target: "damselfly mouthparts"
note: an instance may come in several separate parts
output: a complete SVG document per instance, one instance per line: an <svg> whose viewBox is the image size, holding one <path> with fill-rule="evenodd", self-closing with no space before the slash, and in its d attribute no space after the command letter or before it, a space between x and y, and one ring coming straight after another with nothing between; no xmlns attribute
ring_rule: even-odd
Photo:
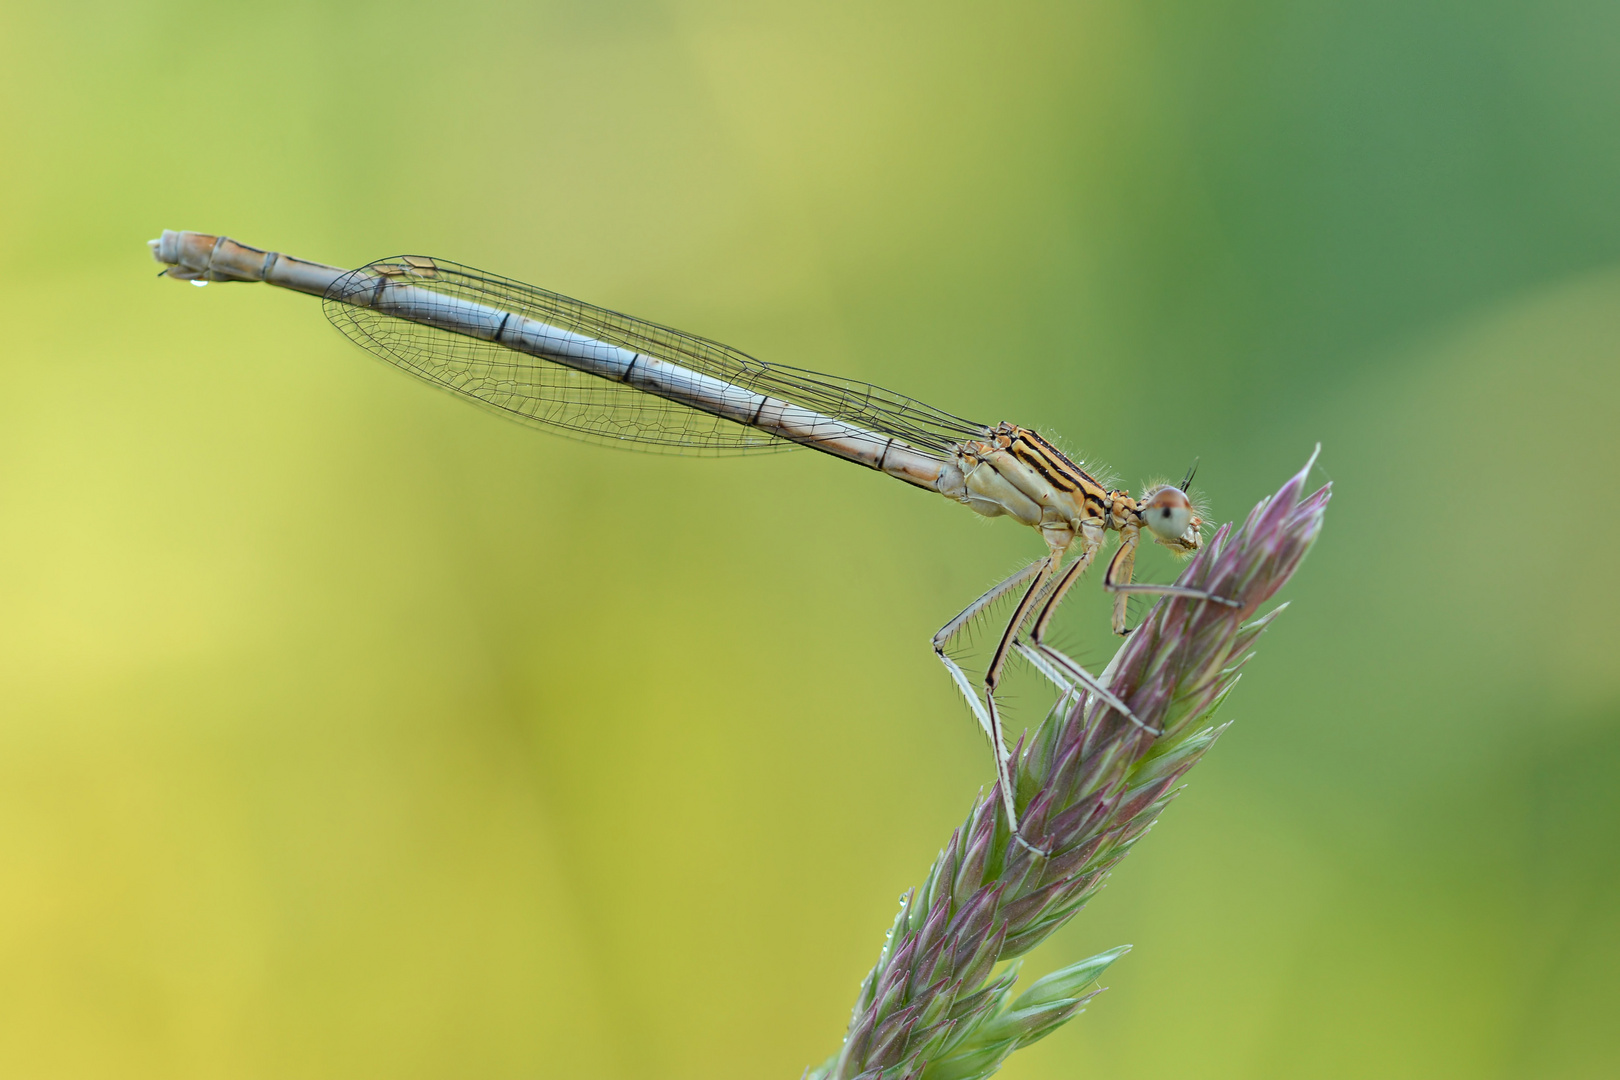
<svg viewBox="0 0 1620 1080"><path fill-rule="evenodd" d="M1128 594L1151 593L1240 606L1240 602L1182 586L1131 583L1141 534L1183 555L1200 548L1202 524L1182 486L1156 485L1139 498L1106 486L1031 430L1008 423L977 424L872 385L759 361L723 345L444 260L402 255L348 271L247 247L220 235L167 231L150 246L168 276L189 281L260 281L321 297L327 317L346 335L380 357L426 380L516 419L584 438L651 449L728 454L807 447L850 460L952 499L987 517L1006 516L1040 531L1048 553L979 597L934 636L932 645L990 740L1004 807L1016 836L1018 822L995 692L1010 654L1016 650L1067 693L1089 692L1150 732L1099 680L1043 639L1059 603L1101 550L1108 531L1119 532L1121 543L1105 571L1104 588L1115 594L1114 631L1124 634ZM946 648L978 614L1021 587L1023 591L977 688Z"/></svg>

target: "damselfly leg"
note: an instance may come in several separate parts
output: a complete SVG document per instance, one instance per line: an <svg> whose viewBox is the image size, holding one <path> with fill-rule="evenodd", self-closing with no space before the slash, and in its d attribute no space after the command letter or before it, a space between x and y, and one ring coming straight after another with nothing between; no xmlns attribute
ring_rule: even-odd
<svg viewBox="0 0 1620 1080"><path fill-rule="evenodd" d="M935 635L931 644L991 742L1002 803L1014 837L1029 850L1043 856L1049 854L1021 835L996 693L1009 654L1016 650L1027 658L1067 696L1075 693L1075 683L1099 694L1139 724L1129 710L1094 679L1062 654L1051 651L1049 661L1038 640L1058 602L1085 570L1102 544L1101 529L1083 531L1081 555L1059 574L1064 549L1054 546L1047 556L1019 570L977 598ZM975 689L961 667L945 650L950 642L989 607L1025 582L1029 583L999 639L979 689ZM1034 650L1017 639L1038 604L1041 611L1036 623ZM1053 663L1065 670L1063 675L1052 669Z"/></svg>
<svg viewBox="0 0 1620 1080"><path fill-rule="evenodd" d="M1063 690L1076 683L1098 697L1144 731L1156 736L1163 732L1144 723L1119 699L1078 663L1044 642L1045 631L1071 580L1066 574L1064 581L1054 590L1032 628L1028 643L1017 643L1018 651L1039 671ZM1191 587L1175 585L1133 584L1131 580L1140 532L1135 526L1128 525L1121 530L1121 545L1111 561L1105 576L1104 589L1116 595L1113 616L1113 630L1122 637L1131 632L1126 623L1126 607L1129 595L1161 595L1206 601L1240 609L1242 602ZM1069 570L1082 572L1092 556L1089 551Z"/></svg>
<svg viewBox="0 0 1620 1080"><path fill-rule="evenodd" d="M1099 531L1081 531L1080 540L1082 547L1080 555L1059 578L1032 625L1028 642L1016 642L1014 647L1042 674L1066 693L1074 692L1076 685L1095 695L1124 716L1133 724L1150 734L1159 735L1160 731L1142 722L1117 696L1073 659L1044 643L1045 634L1059 605L1069 590L1090 565L1103 542Z"/></svg>
<svg viewBox="0 0 1620 1080"><path fill-rule="evenodd" d="M1080 528L1078 538L1079 553L1067 567L1061 567L1064 550L1054 547L1047 556L1023 568L982 594L936 633L931 644L991 742L1003 804L1015 837L1034 852L1045 854L1020 833L996 693L1009 654L1015 651L1061 691L1065 698L1084 692L1095 696L1146 733L1157 736L1163 732L1141 721L1125 703L1075 660L1044 642L1046 634L1061 602L1093 562L1104 541L1102 527ZM1105 589L1116 595L1113 619L1115 633L1126 634L1126 602L1131 594L1164 595L1217 603L1229 607L1242 607L1241 602L1188 586L1132 584L1139 529L1131 525L1121 530L1122 543L1105 573ZM1027 582L1023 595L1002 633L979 688L975 688L961 666L945 651L951 642L994 603Z"/></svg>
<svg viewBox="0 0 1620 1080"><path fill-rule="evenodd" d="M945 625L932 639L932 647L965 699L991 744L1004 805L1015 835L1019 834L1013 798L1013 790L1007 768L1008 755L1002 736L999 715L994 703L993 694L994 685L987 676L983 702L961 666L946 652L946 647L976 618L997 601L1033 576L1038 577L1049 572L1052 557L1048 556L1019 570L985 592Z"/></svg>
<svg viewBox="0 0 1620 1080"><path fill-rule="evenodd" d="M1132 583L1132 579L1140 529L1129 524L1121 530L1121 544L1110 563L1104 579L1104 589L1115 595L1113 618L1113 632L1123 637L1131 632L1127 624L1127 606L1130 595L1172 596L1207 601L1233 608L1242 608L1242 602L1188 586Z"/></svg>

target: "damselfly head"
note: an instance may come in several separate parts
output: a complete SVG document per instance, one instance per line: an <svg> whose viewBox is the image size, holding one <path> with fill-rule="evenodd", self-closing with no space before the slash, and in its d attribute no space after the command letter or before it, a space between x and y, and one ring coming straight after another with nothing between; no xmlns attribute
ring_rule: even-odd
<svg viewBox="0 0 1620 1080"><path fill-rule="evenodd" d="M1189 553L1200 548L1202 521L1186 493L1179 488L1166 484L1150 487L1138 505L1138 514L1157 542L1179 553Z"/></svg>

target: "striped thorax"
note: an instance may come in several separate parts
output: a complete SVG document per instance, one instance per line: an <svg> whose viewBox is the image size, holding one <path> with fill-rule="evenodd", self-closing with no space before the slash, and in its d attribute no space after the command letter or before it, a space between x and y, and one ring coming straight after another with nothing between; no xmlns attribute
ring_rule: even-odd
<svg viewBox="0 0 1620 1080"><path fill-rule="evenodd" d="M1053 552L1067 551L1079 537L1090 547L1101 542L1104 531L1148 530L1155 540L1182 554L1199 549L1201 523L1184 492L1166 484L1151 488L1140 503L1126 491L1110 489L1034 431L1004 421L988 432L985 439L958 444L937 485L940 492L986 517L1006 516L1039 530Z"/></svg>

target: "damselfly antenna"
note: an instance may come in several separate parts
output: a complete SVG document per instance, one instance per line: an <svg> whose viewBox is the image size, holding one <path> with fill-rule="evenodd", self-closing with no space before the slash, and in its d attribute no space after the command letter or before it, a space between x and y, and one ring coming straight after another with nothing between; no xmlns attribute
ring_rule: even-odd
<svg viewBox="0 0 1620 1080"><path fill-rule="evenodd" d="M1187 493L1196 473L1199 464L1199 460L1196 456L1179 487L1183 493Z"/></svg>

